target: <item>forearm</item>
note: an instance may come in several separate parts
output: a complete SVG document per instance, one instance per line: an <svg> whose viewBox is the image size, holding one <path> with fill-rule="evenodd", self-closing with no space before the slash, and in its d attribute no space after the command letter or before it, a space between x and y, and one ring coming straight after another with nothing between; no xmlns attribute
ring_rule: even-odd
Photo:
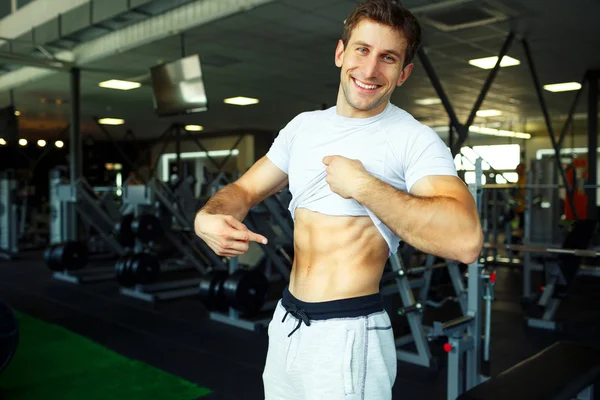
<svg viewBox="0 0 600 400"><path fill-rule="evenodd" d="M220 190L208 200L208 201L199 211L199 213L216 214L230 215L239 221L242 221L246 216L253 204L244 189L235 183L233 183L226 186Z"/></svg>
<svg viewBox="0 0 600 400"><path fill-rule="evenodd" d="M369 209L400 238L423 252L458 261L469 263L478 255L480 244L480 225L478 216L469 208L454 198L442 196L428 197L419 197L399 190L379 180L373 178L363 185L354 198Z"/></svg>

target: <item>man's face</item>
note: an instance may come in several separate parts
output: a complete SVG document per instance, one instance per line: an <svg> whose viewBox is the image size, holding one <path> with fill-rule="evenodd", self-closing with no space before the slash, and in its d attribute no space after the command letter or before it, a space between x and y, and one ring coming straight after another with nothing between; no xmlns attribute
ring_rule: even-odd
<svg viewBox="0 0 600 400"><path fill-rule="evenodd" d="M375 115L382 111L389 100L396 87L402 85L412 70L414 64L410 64L403 68L405 51L407 43L402 33L393 30L389 27L364 18L354 29L345 48L341 40L338 44L335 59L336 65L341 68L340 84L343 96L338 99L347 103L341 107L347 110L350 117L367 117Z"/></svg>

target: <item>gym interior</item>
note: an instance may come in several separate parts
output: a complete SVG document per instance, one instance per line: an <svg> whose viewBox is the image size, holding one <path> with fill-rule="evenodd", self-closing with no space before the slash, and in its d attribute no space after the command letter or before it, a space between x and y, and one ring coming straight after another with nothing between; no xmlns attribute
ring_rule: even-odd
<svg viewBox="0 0 600 400"><path fill-rule="evenodd" d="M262 376L268 342L267 329L274 307L287 283L294 258L293 228L287 187L253 208L243 223L270 239L268 245L253 244L244 256L221 258L194 234L193 216L218 189L235 181L266 153L281 129L299 113L335 106L340 73L333 60L345 19L358 1L347 0L1 0L0 7L0 398L5 399L264 399ZM437 132L453 155L457 170L477 201L485 242L479 259L470 266L424 253L404 243L387 261L381 290L396 336L398 370L393 399L600 399L600 317L598 211L598 84L600 77L600 2L489 0L403 0L422 25L424 39L409 80L393 94L391 101Z"/></svg>

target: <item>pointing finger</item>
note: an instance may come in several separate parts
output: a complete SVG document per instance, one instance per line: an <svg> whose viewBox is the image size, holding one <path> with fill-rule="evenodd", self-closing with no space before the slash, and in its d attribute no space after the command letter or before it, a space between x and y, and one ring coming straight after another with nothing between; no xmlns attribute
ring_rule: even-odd
<svg viewBox="0 0 600 400"><path fill-rule="evenodd" d="M266 245L268 242L267 238L259 234L249 231L250 236L249 240Z"/></svg>

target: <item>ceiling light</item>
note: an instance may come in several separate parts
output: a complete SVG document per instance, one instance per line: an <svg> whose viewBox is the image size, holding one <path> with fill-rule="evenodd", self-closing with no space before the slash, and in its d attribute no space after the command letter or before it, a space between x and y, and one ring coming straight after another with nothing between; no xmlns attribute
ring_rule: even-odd
<svg viewBox="0 0 600 400"><path fill-rule="evenodd" d="M119 90L129 90L139 88L142 84L138 82L126 81L113 79L106 81L98 83L100 87Z"/></svg>
<svg viewBox="0 0 600 400"><path fill-rule="evenodd" d="M530 139L531 135L527 133L510 131L504 130L500 130L491 128L475 126L470 126L469 131L487 135L507 137L511 137L525 139Z"/></svg>
<svg viewBox="0 0 600 400"><path fill-rule="evenodd" d="M469 64L484 69L492 69L496 65L498 58L497 56L489 57L469 60ZM520 65L520 61L516 59L512 58L508 56L504 56L500 63L500 67L508 67L518 65Z"/></svg>
<svg viewBox="0 0 600 400"><path fill-rule="evenodd" d="M59 140L55 142L55 146L58 148L63 148L64 146L64 142Z"/></svg>
<svg viewBox="0 0 600 400"><path fill-rule="evenodd" d="M480 110L478 111L477 111L476 115L480 117L491 117L498 116L502 115L502 112L498 110Z"/></svg>
<svg viewBox="0 0 600 400"><path fill-rule="evenodd" d="M7 143L5 139L1 138L0 139L0 146L4 146L8 144Z"/></svg>
<svg viewBox="0 0 600 400"><path fill-rule="evenodd" d="M425 98L423 99L419 99L415 100L415 103L419 105L432 105L439 104L442 102L441 99L437 98Z"/></svg>
<svg viewBox="0 0 600 400"><path fill-rule="evenodd" d="M121 125L125 122L123 119L111 118L101 118L103 119L99 119L98 123L100 124L107 125Z"/></svg>
<svg viewBox="0 0 600 400"><path fill-rule="evenodd" d="M47 143L46 142L45 140L41 139L37 141L37 145L40 147L45 147Z"/></svg>
<svg viewBox="0 0 600 400"><path fill-rule="evenodd" d="M196 132L201 131L204 129L203 126L197 125L186 125L185 128L186 131L192 131Z"/></svg>
<svg viewBox="0 0 600 400"><path fill-rule="evenodd" d="M20 116L21 114L21 112L17 110L14 112L15 117L16 116Z"/></svg>
<svg viewBox="0 0 600 400"><path fill-rule="evenodd" d="M244 97L242 96L237 96L239 97L228 98L224 100L224 103L229 104L243 106L255 104L259 103L258 99Z"/></svg>
<svg viewBox="0 0 600 400"><path fill-rule="evenodd" d="M18 140L18 142L20 146L26 146L28 142L27 141L26 139L22 138Z"/></svg>
<svg viewBox="0 0 600 400"><path fill-rule="evenodd" d="M544 89L551 92L560 92L577 90L581 89L581 84L577 82L567 82L565 83L560 83L554 84L544 85Z"/></svg>

